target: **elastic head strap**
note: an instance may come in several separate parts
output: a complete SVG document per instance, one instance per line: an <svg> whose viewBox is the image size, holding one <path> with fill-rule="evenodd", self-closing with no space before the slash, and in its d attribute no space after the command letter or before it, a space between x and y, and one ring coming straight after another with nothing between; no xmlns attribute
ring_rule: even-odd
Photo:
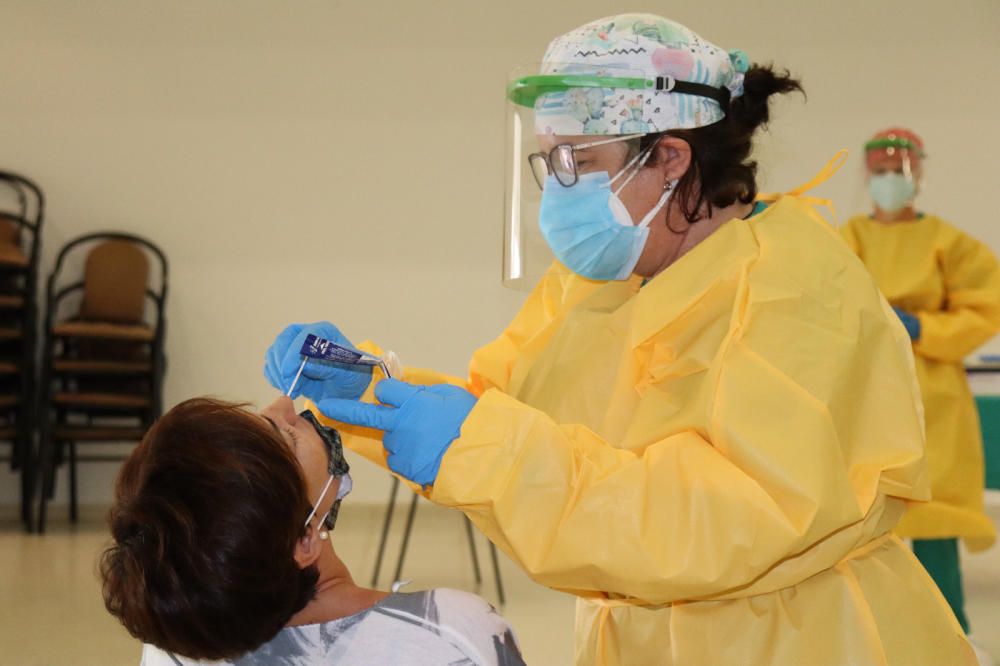
<svg viewBox="0 0 1000 666"><path fill-rule="evenodd" d="M655 90L660 91L673 92L703 97L716 101L725 113L728 109L731 99L731 93L727 87L715 87L704 84L684 81L677 81L671 77L656 77Z"/></svg>

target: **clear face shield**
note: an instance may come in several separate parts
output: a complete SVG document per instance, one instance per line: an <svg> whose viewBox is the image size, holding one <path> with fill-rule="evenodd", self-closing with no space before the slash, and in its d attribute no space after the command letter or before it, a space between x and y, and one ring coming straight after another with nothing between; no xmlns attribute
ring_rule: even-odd
<svg viewBox="0 0 1000 666"><path fill-rule="evenodd" d="M865 145L865 156L868 194L874 206L885 213L894 214L912 205L920 188L922 173L922 161L925 155L921 147L911 139L893 134L888 134L868 141Z"/></svg>
<svg viewBox="0 0 1000 666"><path fill-rule="evenodd" d="M569 269L556 264L554 255L541 230L539 223L543 191L547 188L561 188L561 196L584 191L596 174L608 174L606 186L617 192L626 186L648 156L640 154L639 145L642 135L658 130L643 120L644 104L652 102L649 92L657 83L632 70L605 67L585 70L578 64L563 66L548 63L519 68L512 73L507 88L507 140L503 281L505 286L529 291L550 268L568 273Z"/></svg>

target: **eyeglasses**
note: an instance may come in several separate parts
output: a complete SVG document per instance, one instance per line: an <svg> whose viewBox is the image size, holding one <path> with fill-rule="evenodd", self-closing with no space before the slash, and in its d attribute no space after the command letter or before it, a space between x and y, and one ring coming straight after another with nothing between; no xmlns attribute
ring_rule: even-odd
<svg viewBox="0 0 1000 666"><path fill-rule="evenodd" d="M550 175L554 175L558 183L565 187L573 187L579 180L577 163L575 155L577 151L640 138L644 134L633 134L620 136L609 139L579 144L559 144L547 153L541 152L532 153L527 157L536 183L540 189L544 189L545 180Z"/></svg>

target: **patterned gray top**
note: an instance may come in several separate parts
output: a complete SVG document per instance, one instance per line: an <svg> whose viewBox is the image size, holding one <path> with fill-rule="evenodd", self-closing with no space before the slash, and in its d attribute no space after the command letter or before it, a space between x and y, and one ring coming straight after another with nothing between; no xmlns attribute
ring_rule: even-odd
<svg viewBox="0 0 1000 666"><path fill-rule="evenodd" d="M466 666L522 666L524 662L512 629L493 607L478 596L451 589L437 589L421 592L391 594L371 608L352 616L324 623L284 628L271 640L254 651L231 661L211 662L197 661L170 654L150 645L144 645L141 666L317 666L321 665Z"/></svg>

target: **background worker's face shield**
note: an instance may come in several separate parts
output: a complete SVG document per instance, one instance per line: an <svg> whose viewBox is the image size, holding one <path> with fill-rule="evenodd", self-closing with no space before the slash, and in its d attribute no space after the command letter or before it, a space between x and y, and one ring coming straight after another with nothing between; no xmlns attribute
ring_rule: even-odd
<svg viewBox="0 0 1000 666"><path fill-rule="evenodd" d="M924 154L922 147L913 139L906 136L889 133L874 138L865 144L865 158L868 193L874 205L886 213L893 214L913 204L920 187Z"/></svg>
<svg viewBox="0 0 1000 666"><path fill-rule="evenodd" d="M655 130L643 121L643 106L650 98L646 91L656 84L631 70L607 68L584 72L579 65L565 66L548 63L520 68L511 75L507 90L507 156L503 281L506 286L529 291L556 261L539 229L539 212L544 185L573 188L584 174L605 172L613 177L621 172L637 154L641 135ZM619 186L637 166L633 164L614 185ZM554 270L570 271L561 266Z"/></svg>

